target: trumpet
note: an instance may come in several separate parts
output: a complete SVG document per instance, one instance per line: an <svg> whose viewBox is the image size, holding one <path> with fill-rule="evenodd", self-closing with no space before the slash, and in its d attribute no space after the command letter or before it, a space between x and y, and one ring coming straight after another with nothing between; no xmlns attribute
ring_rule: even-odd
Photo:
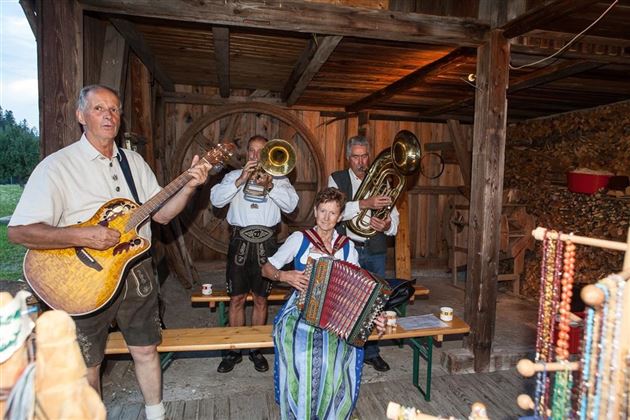
<svg viewBox="0 0 630 420"><path fill-rule="evenodd" d="M266 174L273 176L283 176L288 174L294 169L296 162L296 152L292 145L286 141L281 139L273 139L268 142L260 152L260 160L255 170L250 174L243 191L246 198L250 201L263 201L270 189L270 185L260 185L259 180Z"/></svg>
<svg viewBox="0 0 630 420"><path fill-rule="evenodd" d="M347 223L347 228L359 236L368 237L374 236L377 232L370 225L371 216L381 219L388 217L395 202L405 187L406 181L406 176L412 175L420 169L421 151L421 146L416 136L408 130L401 130L396 135L390 148L381 152L370 166L367 173L355 195L352 201L357 201L380 195L385 195L391 197L391 205L382 209L377 210L363 209L358 216Z"/></svg>

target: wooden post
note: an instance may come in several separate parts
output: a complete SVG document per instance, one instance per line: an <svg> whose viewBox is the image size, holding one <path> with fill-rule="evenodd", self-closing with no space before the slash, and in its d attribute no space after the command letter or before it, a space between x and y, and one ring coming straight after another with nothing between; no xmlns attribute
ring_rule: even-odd
<svg viewBox="0 0 630 420"><path fill-rule="evenodd" d="M75 0L39 2L37 47L39 84L40 130L40 149L42 156L46 156L78 140L81 134L80 127L75 117L76 99L83 84L83 14L80 5Z"/></svg>
<svg viewBox="0 0 630 420"><path fill-rule="evenodd" d="M409 214L408 195L405 191L399 198L396 204L400 217L398 231L395 240L395 277L403 279L411 279L412 275L410 249L409 220Z"/></svg>
<svg viewBox="0 0 630 420"><path fill-rule="evenodd" d="M471 327L471 332L466 341L466 345L474 353L474 367L476 372L487 371L490 359L495 322L499 251L499 225L502 203L507 106L506 95L508 80L509 45L500 30L493 30L489 33L488 42L478 48L475 111L474 125L468 249L465 312L465 320Z"/></svg>

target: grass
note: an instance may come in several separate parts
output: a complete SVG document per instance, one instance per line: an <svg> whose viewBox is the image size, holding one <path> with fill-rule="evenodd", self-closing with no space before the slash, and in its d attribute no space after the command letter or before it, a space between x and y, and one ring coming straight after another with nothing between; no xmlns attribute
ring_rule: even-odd
<svg viewBox="0 0 630 420"><path fill-rule="evenodd" d="M7 226L4 224L0 224L0 280L17 280L22 278L22 262L26 249L19 245L14 245L9 243L7 237ZM12 214L22 193L22 188L18 185L0 185L0 217L8 216Z"/></svg>

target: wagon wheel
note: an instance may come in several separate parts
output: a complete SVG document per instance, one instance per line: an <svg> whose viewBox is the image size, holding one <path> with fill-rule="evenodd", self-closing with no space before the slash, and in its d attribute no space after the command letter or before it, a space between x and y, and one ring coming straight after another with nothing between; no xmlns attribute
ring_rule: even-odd
<svg viewBox="0 0 630 420"><path fill-rule="evenodd" d="M297 209L288 217L284 217L280 237L282 238L292 231L313 226L312 211L315 194L325 182L322 172L322 161L319 149L315 148L315 138L307 126L292 113L279 107L268 104L251 102L227 105L204 115L192 123L177 141L173 162L176 167L174 172L183 171L187 168L194 154L202 154L213 146L221 142L234 142L238 147L242 160L246 155L247 140L257 133L270 139L281 138L288 141L294 146L297 156L296 169L288 176L300 197ZM226 220L227 206L223 209L212 208L209 201L210 188L221 180L225 174L234 168L226 168L218 174L210 177L209 181L197 195L195 199L181 215L183 224L193 237L208 248L226 254L229 242L229 232Z"/></svg>

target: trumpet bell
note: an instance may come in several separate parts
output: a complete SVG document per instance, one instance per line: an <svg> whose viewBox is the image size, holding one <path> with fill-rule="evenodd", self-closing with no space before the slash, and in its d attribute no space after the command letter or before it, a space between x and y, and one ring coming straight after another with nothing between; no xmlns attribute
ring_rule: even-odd
<svg viewBox="0 0 630 420"><path fill-rule="evenodd" d="M273 139L264 146L260 153L260 160L262 169L269 174L273 176L281 176L286 175L294 169L296 162L296 154L292 145L287 141L280 139Z"/></svg>

